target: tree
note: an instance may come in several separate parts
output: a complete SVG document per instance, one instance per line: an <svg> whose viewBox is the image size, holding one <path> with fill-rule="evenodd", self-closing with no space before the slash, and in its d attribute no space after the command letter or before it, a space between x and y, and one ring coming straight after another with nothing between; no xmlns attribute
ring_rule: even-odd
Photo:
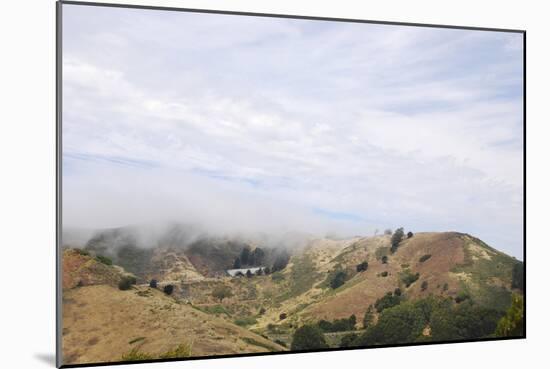
<svg viewBox="0 0 550 369"><path fill-rule="evenodd" d="M384 256L382 256L381 260L382 264L387 264L388 258L385 254Z"/></svg>
<svg viewBox="0 0 550 369"><path fill-rule="evenodd" d="M264 270L263 269L265 275L269 275L271 272L270 268L269 267L265 267Z"/></svg>
<svg viewBox="0 0 550 369"><path fill-rule="evenodd" d="M233 295L232 291L230 287L225 285L219 285L214 288L212 292L212 296L220 301L220 303L226 298L232 297Z"/></svg>
<svg viewBox="0 0 550 369"><path fill-rule="evenodd" d="M253 275L251 271L250 270L249 268L246 272L246 277L251 278Z"/></svg>
<svg viewBox="0 0 550 369"><path fill-rule="evenodd" d="M156 279L152 279L149 284L150 287L153 288L157 288L157 281Z"/></svg>
<svg viewBox="0 0 550 369"><path fill-rule="evenodd" d="M396 252L400 242L401 242L404 236L404 231L402 227L400 228L398 228L393 234L391 240L391 253L395 253Z"/></svg>
<svg viewBox="0 0 550 369"><path fill-rule="evenodd" d="M130 289L132 285L136 284L136 278L132 276L125 276L119 281L118 288L121 290L128 290Z"/></svg>
<svg viewBox="0 0 550 369"><path fill-rule="evenodd" d="M376 301L374 305L378 313L381 313L383 310L400 304L401 300L400 296L396 296L391 293L393 292L388 292L386 295Z"/></svg>
<svg viewBox="0 0 550 369"><path fill-rule="evenodd" d="M358 336L356 333L352 333L348 334L343 337L342 338L340 342L340 347L351 347L355 345L355 341L357 340Z"/></svg>
<svg viewBox="0 0 550 369"><path fill-rule="evenodd" d="M369 306L363 318L363 325L364 329L366 329L373 323L374 317L374 310L372 305L369 305Z"/></svg>
<svg viewBox="0 0 550 369"><path fill-rule="evenodd" d="M292 339L291 350L295 351L300 350L319 349L328 347L328 345L321 330L317 326L313 325L304 325L295 331Z"/></svg>
<svg viewBox="0 0 550 369"><path fill-rule="evenodd" d="M168 295L171 295L173 293L174 289L174 285L169 284L164 287L163 292Z"/></svg>
<svg viewBox="0 0 550 369"><path fill-rule="evenodd" d="M344 271L338 271L333 277L330 282L330 285L332 289L336 289L344 284L347 278L347 273Z"/></svg>
<svg viewBox="0 0 550 369"><path fill-rule="evenodd" d="M523 262L518 262L513 266L512 275L512 288L516 288L521 290L523 293L524 287L524 267Z"/></svg>
<svg viewBox="0 0 550 369"><path fill-rule="evenodd" d="M499 320L496 328L495 335L501 337L520 337L524 336L524 308L523 297L517 294L513 294L511 307L507 310L506 315Z"/></svg>
<svg viewBox="0 0 550 369"><path fill-rule="evenodd" d="M407 238L412 238L413 236L413 234L410 230L407 234Z"/></svg>
<svg viewBox="0 0 550 369"><path fill-rule="evenodd" d="M265 253L261 248L257 247L256 247L253 252L252 254L254 263L252 264L255 266L261 266L264 262L265 257Z"/></svg>
<svg viewBox="0 0 550 369"><path fill-rule="evenodd" d="M275 260L271 272L276 272L285 269L290 259L290 255L284 250L278 254Z"/></svg>
<svg viewBox="0 0 550 369"><path fill-rule="evenodd" d="M250 249L250 247L248 246L244 246L242 250L240 256L240 261L242 266L247 265L249 265Z"/></svg>
<svg viewBox="0 0 550 369"><path fill-rule="evenodd" d="M236 257L234 261L233 268L236 269L240 269L241 267L241 262L240 257Z"/></svg>
<svg viewBox="0 0 550 369"><path fill-rule="evenodd" d="M365 261L356 266L356 271L358 272L362 272L367 270L368 268L368 263L369 262Z"/></svg>
<svg viewBox="0 0 550 369"><path fill-rule="evenodd" d="M256 276L260 276L263 275L263 269L261 268L259 268L255 273Z"/></svg>
<svg viewBox="0 0 550 369"><path fill-rule="evenodd" d="M423 281L421 285L421 290L424 291L428 288L428 283L427 281Z"/></svg>

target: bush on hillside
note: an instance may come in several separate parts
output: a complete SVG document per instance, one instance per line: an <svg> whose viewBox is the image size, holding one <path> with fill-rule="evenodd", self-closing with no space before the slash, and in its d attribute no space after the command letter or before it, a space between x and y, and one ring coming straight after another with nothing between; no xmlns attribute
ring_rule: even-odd
<svg viewBox="0 0 550 369"><path fill-rule="evenodd" d="M401 303L401 298L402 297L393 295L392 292L388 292L386 295L381 298L377 299L374 305L374 306L379 314L380 313L384 310L391 307L398 305Z"/></svg>
<svg viewBox="0 0 550 369"><path fill-rule="evenodd" d="M347 273L344 271L337 271L339 272L335 273L330 282L330 285L332 289L336 289L338 288L344 284L347 278Z"/></svg>
<svg viewBox="0 0 550 369"><path fill-rule="evenodd" d="M119 282L118 287L121 290L128 290L130 289L132 285L136 284L136 278L131 276L125 276L124 278L123 276Z"/></svg>
<svg viewBox="0 0 550 369"><path fill-rule="evenodd" d="M293 335L292 339L291 350L295 351L300 350L319 349L328 347L328 345L321 330L320 330L318 326L312 325L304 325L296 330Z"/></svg>
<svg viewBox="0 0 550 369"><path fill-rule="evenodd" d="M96 259L100 262L106 265L112 265L113 263L111 259L105 256L101 255L96 255Z"/></svg>
<svg viewBox="0 0 550 369"><path fill-rule="evenodd" d="M220 303L226 298L232 297L233 295L232 291L230 287L225 285L219 285L214 288L212 292L212 296L220 301Z"/></svg>
<svg viewBox="0 0 550 369"><path fill-rule="evenodd" d="M424 262L431 258L431 254L428 254L421 256L419 260L419 262L423 263Z"/></svg>
<svg viewBox="0 0 550 369"><path fill-rule="evenodd" d="M152 288L157 288L158 284L157 280L156 279L152 279L149 284L149 287Z"/></svg>
<svg viewBox="0 0 550 369"><path fill-rule="evenodd" d="M358 272L362 272L367 270L368 268L368 263L369 262L365 261L356 266L356 271Z"/></svg>
<svg viewBox="0 0 550 369"><path fill-rule="evenodd" d="M400 273L400 278L407 288L412 284L419 279L420 274L418 273L413 274L410 270L411 269L406 269Z"/></svg>
<svg viewBox="0 0 550 369"><path fill-rule="evenodd" d="M164 285L163 291L165 294L170 295L173 293L174 289L174 285L169 284L165 286Z"/></svg>
<svg viewBox="0 0 550 369"><path fill-rule="evenodd" d="M391 240L391 248L390 250L392 254L396 252L400 242L401 242L404 236L404 231L402 227L400 228L398 228L393 234Z"/></svg>
<svg viewBox="0 0 550 369"><path fill-rule="evenodd" d="M412 238L414 234L410 231L407 233L407 238Z"/></svg>

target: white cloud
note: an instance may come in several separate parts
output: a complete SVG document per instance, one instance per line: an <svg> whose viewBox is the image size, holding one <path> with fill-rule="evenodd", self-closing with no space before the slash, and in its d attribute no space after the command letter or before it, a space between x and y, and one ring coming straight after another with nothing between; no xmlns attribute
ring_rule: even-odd
<svg viewBox="0 0 550 369"><path fill-rule="evenodd" d="M375 228L404 225L415 230L453 230L469 232L514 255L522 257L522 95L520 35L470 31L223 16L67 6L64 29L64 148L67 158L65 205L67 222L86 227L128 222L137 214L161 214L163 206L167 215L175 205L186 210L185 215L228 224L235 228L265 227L258 219L283 228L296 227L318 232L366 233ZM323 219L315 209L358 216L361 220ZM115 191L108 182L118 177L124 188ZM84 192L105 200L83 203ZM194 197L201 206L190 206L188 199Z"/></svg>

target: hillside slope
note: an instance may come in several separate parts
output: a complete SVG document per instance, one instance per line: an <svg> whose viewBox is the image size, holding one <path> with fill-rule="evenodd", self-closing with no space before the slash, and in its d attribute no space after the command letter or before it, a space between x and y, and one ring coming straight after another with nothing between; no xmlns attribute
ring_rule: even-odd
<svg viewBox="0 0 550 369"><path fill-rule="evenodd" d="M64 273L63 308L63 346L64 364L77 364L165 357L222 355L249 352L281 351L285 348L245 329L202 312L156 289L145 286L135 286L123 292L114 286L125 273L120 267L105 265L90 256L75 250L65 250L64 255Z"/></svg>

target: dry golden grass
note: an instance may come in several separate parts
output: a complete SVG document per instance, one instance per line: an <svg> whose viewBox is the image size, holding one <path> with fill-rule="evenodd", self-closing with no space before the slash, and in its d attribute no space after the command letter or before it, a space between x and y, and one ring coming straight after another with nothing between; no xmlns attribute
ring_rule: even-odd
<svg viewBox="0 0 550 369"><path fill-rule="evenodd" d="M149 287L138 287L124 292L106 285L98 285L73 289L64 291L63 312L63 352L65 364L120 361L134 349L139 353L153 357L160 357L177 349L179 345L192 345L191 356L199 356L259 352L284 350L284 348L266 339L247 330L197 310L188 305L177 303L173 298L153 289L151 294L140 293ZM256 341L259 345L250 343Z"/></svg>

